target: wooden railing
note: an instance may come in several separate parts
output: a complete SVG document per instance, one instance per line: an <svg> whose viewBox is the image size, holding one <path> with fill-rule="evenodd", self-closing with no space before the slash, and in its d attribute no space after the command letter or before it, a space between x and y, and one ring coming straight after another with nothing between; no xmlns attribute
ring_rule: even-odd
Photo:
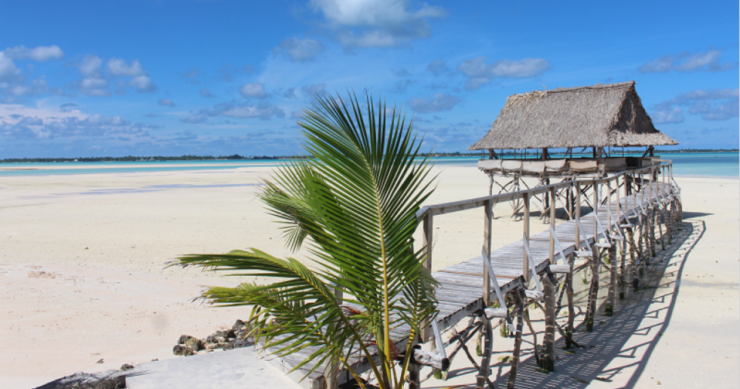
<svg viewBox="0 0 740 389"><path fill-rule="evenodd" d="M673 184L673 165L671 160L654 160L661 165L623 171L601 178L566 181L525 190L427 206L417 211L417 219L422 221L423 239L427 257L425 267L431 271L433 263L433 243L434 217L477 208L484 208L483 251L490 256L491 250L493 206L501 203L520 200L524 203L522 223L524 239L530 239L530 200L540 195L549 196L549 218L551 225L549 252L550 263L554 263L555 249L555 231L557 200L556 191L566 189L575 190L575 219L579 220L581 216L582 196L591 187L593 198L590 204L595 213L603 202L609 208L608 217L608 226L603 233L612 229L612 196L616 195L616 223L620 222L624 216L620 201L620 187L624 187L624 196L631 198L633 204L644 204L655 196L659 180L665 185ZM483 297L486 304L490 303L490 279L488 273L483 268ZM522 253L523 257L522 273L526 283L530 278L530 270L529 258L525 248ZM580 223L576 223L575 246L577 250L583 240L581 238ZM598 225L594 222L594 236L598 236ZM602 197L601 190L606 185L607 195Z"/></svg>

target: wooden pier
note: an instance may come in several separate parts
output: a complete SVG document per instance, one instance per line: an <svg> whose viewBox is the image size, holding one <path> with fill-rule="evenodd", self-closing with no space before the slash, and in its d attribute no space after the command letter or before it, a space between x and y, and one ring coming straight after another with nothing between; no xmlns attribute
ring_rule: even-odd
<svg viewBox="0 0 740 389"><path fill-rule="evenodd" d="M478 332L481 340L482 357L479 363L473 362L478 370L477 388L487 387L491 347L492 328L496 325L506 325L515 342L508 387L515 386L523 326L523 307L531 303L539 304L545 312L546 333L539 367L548 370L554 370L554 343L556 329L564 338L567 347L576 328L572 284L574 271L589 266L592 275L584 324L587 331L592 329L596 306L600 267L605 267L611 272L604 313L610 316L618 298L624 297L625 289L637 285L644 266L655 255L656 245L665 244L660 239L669 239L680 226L682 215L680 189L673 179L671 161L661 160L660 165L621 172L602 178L570 181L514 192L424 207L416 216L420 219L428 254L427 268L431 270L433 257L432 246L435 217L475 208L482 208L484 219L480 256L432 273L439 285L436 291L438 317L423 331L422 340L430 345L433 363L419 359L409 368L411 388L419 388L419 371L423 364L438 366L454 356L463 344ZM353 379L347 370L336 371L322 366L308 374L315 367L310 362L298 369L293 369L311 354L311 349L281 357L270 354L268 349L265 354L268 360L307 389L331 388ZM491 248L493 205L513 201L522 201L522 239L492 252ZM575 214L573 220L557 221L555 213L561 193L569 190L575 193ZM538 200L549 222L549 229L536 235L530 234L530 203ZM569 317L563 329L554 321L557 315L555 289L564 283ZM444 344L439 334L467 318L474 318L466 329ZM408 340L408 328L400 327L391 332L399 349L404 349ZM369 368L368 362L356 357L349 362L357 373L362 373ZM581 214L584 204L590 212ZM668 231L659 231L663 224Z"/></svg>

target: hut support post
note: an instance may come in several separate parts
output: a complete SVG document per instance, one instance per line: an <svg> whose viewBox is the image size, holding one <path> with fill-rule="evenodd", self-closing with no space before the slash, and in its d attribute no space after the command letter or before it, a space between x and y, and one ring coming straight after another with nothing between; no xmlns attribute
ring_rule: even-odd
<svg viewBox="0 0 740 389"><path fill-rule="evenodd" d="M544 339L544 354L541 360L541 367L549 371L554 371L555 367L554 340L555 334L555 312L556 308L555 293L555 281L553 275L548 272L543 278L543 289L545 297L545 326L546 324Z"/></svg>
<svg viewBox="0 0 740 389"><path fill-rule="evenodd" d="M507 389L514 389L518 369L520 361L520 356L522 337L523 328L524 294L522 290L518 288L513 293L516 306L516 314L517 320L515 334L514 349L512 359L512 363L509 375L509 381L508 379Z"/></svg>

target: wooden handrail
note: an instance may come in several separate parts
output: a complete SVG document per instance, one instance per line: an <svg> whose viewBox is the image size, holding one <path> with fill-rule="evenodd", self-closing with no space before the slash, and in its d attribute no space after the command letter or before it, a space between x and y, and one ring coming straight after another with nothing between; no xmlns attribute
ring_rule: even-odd
<svg viewBox="0 0 740 389"><path fill-rule="evenodd" d="M482 207L489 201L493 204L521 199L525 194L530 197L540 194L548 192L552 189L559 189L569 187L575 187L576 182L591 184L604 184L615 180L624 175L638 173L642 175L643 173L652 174L654 167L645 167L645 168L625 170L604 178L595 178L562 182L519 191L481 197L470 199L426 206L420 209L416 214L417 220L421 220L429 213L436 215L451 213ZM665 166L672 166L672 162L668 160L660 160L660 162L669 162Z"/></svg>

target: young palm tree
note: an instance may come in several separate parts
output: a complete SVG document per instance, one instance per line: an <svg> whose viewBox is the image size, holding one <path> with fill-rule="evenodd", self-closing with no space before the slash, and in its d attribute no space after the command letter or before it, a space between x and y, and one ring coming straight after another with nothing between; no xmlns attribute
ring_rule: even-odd
<svg viewBox="0 0 740 389"><path fill-rule="evenodd" d="M211 287L202 296L219 306L253 306L252 319L259 335L271 349L284 356L314 346L315 351L298 368L311 360L318 366L342 366L351 372L359 384L363 385L349 360L350 353L367 358L380 389L402 388L413 352L412 347L419 336L421 324L433 319L435 314L434 281L422 265L426 259L423 246L414 250L412 236L419 222L415 215L422 203L431 193L428 158L419 156L420 142L413 131L413 121L406 122L405 115L393 109L389 116L385 102L379 101L376 112L372 98L366 95L367 116L363 116L361 105L355 95L349 95L349 106L340 98L318 97L315 105L304 112L300 125L306 140L304 150L312 157L284 163L259 196L272 214L281 220L288 246L296 251L305 241L308 253L316 263L313 271L293 258L281 259L255 249L219 255L189 255L178 259L180 265L199 265L210 269L238 271L235 275L273 277L278 280L268 286L246 283L235 288ZM390 332L394 329L405 329L409 339L403 351L396 347L398 340Z"/></svg>

